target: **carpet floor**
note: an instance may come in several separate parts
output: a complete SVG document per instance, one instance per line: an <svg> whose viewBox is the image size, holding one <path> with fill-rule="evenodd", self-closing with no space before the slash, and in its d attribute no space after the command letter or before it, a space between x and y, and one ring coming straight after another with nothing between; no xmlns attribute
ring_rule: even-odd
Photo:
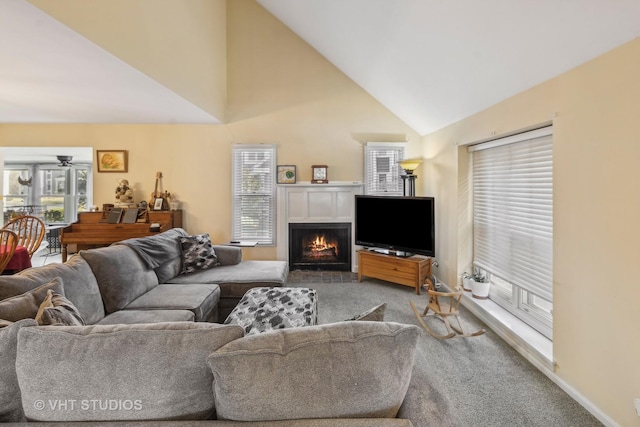
<svg viewBox="0 0 640 427"><path fill-rule="evenodd" d="M452 413L451 425L464 427L469 426L496 426L585 427L602 425L598 420L468 311L462 307L463 327L469 331L483 327L488 331L479 337L438 340L423 331L418 350L424 354L429 363L433 387L447 399ZM294 276L295 281L289 281L288 286L315 288L318 293L318 322L322 324L345 320L386 301L385 321L419 325L409 305L411 299L419 309L424 309L427 299L424 293L417 296L412 288L370 278L360 283L345 273L339 276L327 273L320 280L312 274L299 273ZM433 328L443 327L437 319L428 319Z"/></svg>

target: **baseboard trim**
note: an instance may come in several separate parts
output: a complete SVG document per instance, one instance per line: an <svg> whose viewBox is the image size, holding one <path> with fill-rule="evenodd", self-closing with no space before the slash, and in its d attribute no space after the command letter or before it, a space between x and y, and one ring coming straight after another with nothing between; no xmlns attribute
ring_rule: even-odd
<svg viewBox="0 0 640 427"><path fill-rule="evenodd" d="M482 321L501 338L511 346L564 391L572 398L589 412L603 424L608 427L619 427L621 426L617 423L592 402L580 393L563 379L555 373L556 363L544 355L507 327L488 311L483 308L480 303L469 296L465 294L462 301L462 305ZM443 282L442 285L448 288Z"/></svg>

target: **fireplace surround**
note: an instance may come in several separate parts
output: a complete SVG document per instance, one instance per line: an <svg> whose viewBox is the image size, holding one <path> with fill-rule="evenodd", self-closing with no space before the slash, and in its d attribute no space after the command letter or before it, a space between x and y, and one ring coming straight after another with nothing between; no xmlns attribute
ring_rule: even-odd
<svg viewBox="0 0 640 427"><path fill-rule="evenodd" d="M362 182L331 181L327 184L298 183L294 184L281 184L277 186L277 259L289 261L290 251L290 224L327 224L346 223L350 226L348 247L349 247L351 272L357 272L357 261L353 222L354 218L354 202L356 194L362 194L364 187Z"/></svg>

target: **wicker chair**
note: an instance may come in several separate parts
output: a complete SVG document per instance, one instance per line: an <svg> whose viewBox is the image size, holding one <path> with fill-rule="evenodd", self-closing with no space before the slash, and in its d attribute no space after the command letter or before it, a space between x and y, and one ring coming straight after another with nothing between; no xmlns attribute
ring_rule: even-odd
<svg viewBox="0 0 640 427"><path fill-rule="evenodd" d="M0 229L0 274L4 271L6 267L11 260L13 256L18 245L18 236L13 231L2 229Z"/></svg>
<svg viewBox="0 0 640 427"><path fill-rule="evenodd" d="M41 244L46 232L46 227L43 221L34 216L25 215L17 217L11 220L4 225L3 229L13 231L18 237L18 245L27 248L30 258L37 251Z"/></svg>

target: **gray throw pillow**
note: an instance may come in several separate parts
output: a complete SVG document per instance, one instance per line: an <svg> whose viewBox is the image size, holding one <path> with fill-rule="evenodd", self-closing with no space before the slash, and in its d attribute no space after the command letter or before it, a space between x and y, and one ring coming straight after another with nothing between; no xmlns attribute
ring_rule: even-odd
<svg viewBox="0 0 640 427"><path fill-rule="evenodd" d="M218 264L217 257L212 245L209 233L197 235L180 237L182 253L182 269L181 274L186 274L214 267Z"/></svg>
<svg viewBox="0 0 640 427"><path fill-rule="evenodd" d="M158 279L153 269L146 268L139 256L133 249L124 245L112 245L112 246L80 251L80 255L86 260L95 276L103 300L106 313L112 313L123 309L134 300L158 285Z"/></svg>
<svg viewBox="0 0 640 427"><path fill-rule="evenodd" d="M40 306L35 318L36 322L40 325L80 326L86 325L77 309L71 302L62 295L56 293L49 289L46 297Z"/></svg>
<svg viewBox="0 0 640 427"><path fill-rule="evenodd" d="M20 328L38 325L33 319L25 319L16 322L0 330L0 423L9 422L17 422L25 420L20 390L16 374L15 364L17 348L17 335Z"/></svg>
<svg viewBox="0 0 640 427"><path fill-rule="evenodd" d="M213 373L215 403L218 419L241 421L270 421L315 418L395 418L407 391L411 377L417 343L421 330L418 326L384 322L340 322L324 325L287 329L250 336L231 342L209 356L207 361Z"/></svg>
<svg viewBox="0 0 640 427"><path fill-rule="evenodd" d="M74 421L161 420L186 420L209 419L215 413L212 387L213 377L205 358L220 347L243 336L242 327L235 325L223 325L200 322L169 322L165 323L126 325L57 326L40 326L22 329L18 335L17 356L15 366L26 418L33 421L57 421L66 423ZM52 399L63 399L67 402L66 411L48 403Z"/></svg>
<svg viewBox="0 0 640 427"><path fill-rule="evenodd" d="M41 303L46 298L48 290L52 290L59 294L64 295L63 281L59 278L54 278L53 280L38 287L22 294L0 301L0 318L6 320L14 322L23 319L34 318L38 312Z"/></svg>
<svg viewBox="0 0 640 427"><path fill-rule="evenodd" d="M10 276L0 275L0 300L26 292L52 280L57 277L61 278L64 285L64 296L75 305L87 324L95 324L105 317L104 306L96 279L88 263L81 256L74 256L64 263L53 263L37 268L31 268Z"/></svg>
<svg viewBox="0 0 640 427"><path fill-rule="evenodd" d="M363 312L353 317L354 318L346 319L349 321L384 321L384 315L387 305L388 304L384 303Z"/></svg>

